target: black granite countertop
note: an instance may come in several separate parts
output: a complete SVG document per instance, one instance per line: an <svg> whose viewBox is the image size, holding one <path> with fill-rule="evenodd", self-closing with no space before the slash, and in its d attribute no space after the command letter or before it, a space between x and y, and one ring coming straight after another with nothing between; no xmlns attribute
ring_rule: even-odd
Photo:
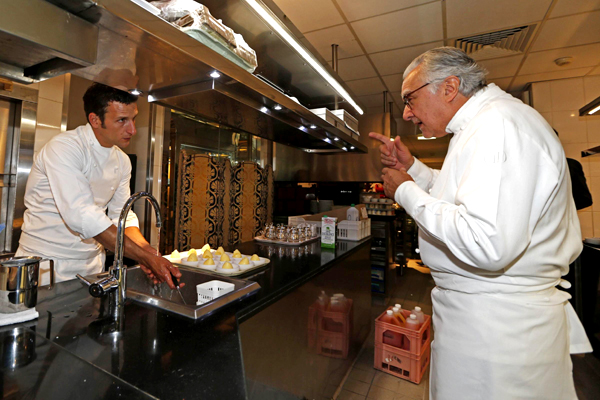
<svg viewBox="0 0 600 400"><path fill-rule="evenodd" d="M257 295L229 307L204 320L194 321L127 301L122 310L122 316L116 323L107 299L92 298L78 281L70 281L57 284L53 290L40 289L37 309L40 314L39 320L19 325L29 332L35 332L33 343L27 349L35 354L22 366L9 368L6 361L2 367L3 398L107 398L220 399L245 399L246 393L238 325L291 291L355 252L371 240L366 239L359 242L338 242L335 250L322 249L318 241L299 247L287 247L249 242L236 246L244 254L255 254L272 259L267 266L235 278L254 280L262 286ZM4 349L15 341L5 334ZM3 350L3 359L11 355ZM3 328L10 330L16 326Z"/></svg>

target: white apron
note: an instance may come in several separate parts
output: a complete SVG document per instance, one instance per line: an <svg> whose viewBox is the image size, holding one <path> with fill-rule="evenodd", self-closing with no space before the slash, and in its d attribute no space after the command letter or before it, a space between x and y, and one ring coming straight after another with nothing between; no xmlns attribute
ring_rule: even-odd
<svg viewBox="0 0 600 400"><path fill-rule="evenodd" d="M577 399L573 381L570 353L591 351L591 347L581 324L568 300L571 295L553 288L533 293L521 294L466 293L435 287L432 293L435 339L432 343L432 352L430 382L430 399L435 400L517 400L521 399L558 400Z"/></svg>

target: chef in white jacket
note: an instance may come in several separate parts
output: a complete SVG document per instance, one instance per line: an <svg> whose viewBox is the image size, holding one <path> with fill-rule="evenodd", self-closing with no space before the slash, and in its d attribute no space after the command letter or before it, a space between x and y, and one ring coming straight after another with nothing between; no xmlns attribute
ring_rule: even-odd
<svg viewBox="0 0 600 400"><path fill-rule="evenodd" d="M26 208L19 245L16 256L41 256L55 260L56 282L74 279L76 274L87 275L102 272L104 265L104 247L114 249L117 230L115 225L123 207L130 195L129 184L132 168L129 158L121 149L127 147L136 133L135 120L137 113L136 96L101 84L93 84L86 92L83 98L88 124L55 136L36 155L27 184L24 198ZM180 278L181 274L166 258L159 257L140 232L136 215L130 211L126 222L124 250L125 255L140 262L148 276L156 282L164 281L174 288L170 273ZM42 284L49 284L49 274L42 269Z"/></svg>
<svg viewBox="0 0 600 400"><path fill-rule="evenodd" d="M369 135L380 141L384 186L387 195L394 198L419 225L419 243L422 259L430 268L436 284L432 296L435 339L432 345L430 392L432 400L576 399L570 354L592 351L581 324L568 300L570 296L555 286L569 284L561 279L582 249L581 236L564 151L553 130L539 113L494 85L486 85L485 71L461 50L444 47L431 50L416 58L405 71L402 92L405 107L403 117L417 125L426 138L453 135L441 170L432 170L412 156L398 136L394 142L375 132Z"/></svg>

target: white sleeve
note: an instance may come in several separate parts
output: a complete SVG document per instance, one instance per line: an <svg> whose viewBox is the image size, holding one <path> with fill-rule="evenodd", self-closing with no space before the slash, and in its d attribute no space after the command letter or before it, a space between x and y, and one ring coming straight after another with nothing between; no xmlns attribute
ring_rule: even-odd
<svg viewBox="0 0 600 400"><path fill-rule="evenodd" d="M112 223L105 213L103 208L95 204L91 187L84 173L84 159L85 155L81 149L76 146L57 140L49 142L40 152L44 173L46 174L55 204L62 218L70 229L78 233L84 239L92 238L107 229Z"/></svg>
<svg viewBox="0 0 600 400"><path fill-rule="evenodd" d="M508 125L500 116L496 118L487 116L485 123L479 123L479 128L460 150L455 166L456 192L454 204L432 197L412 182L406 182L397 189L395 198L417 222L420 228L446 245L453 255L468 265L486 270L495 271L510 266L524 251L530 243L533 230L540 217L547 208L558 190L561 175L558 168L544 151L525 134L520 134L514 125Z"/></svg>
<svg viewBox="0 0 600 400"><path fill-rule="evenodd" d="M427 166L415 157L414 158L414 162L412 166L406 171L414 180L417 185L424 191L428 192L434 184L439 174L439 170L432 169Z"/></svg>
<svg viewBox="0 0 600 400"><path fill-rule="evenodd" d="M108 204L108 217L112 220L115 225L117 225L123 207L130 196L130 182L132 167L129 158L123 153L119 155L120 165L122 176L116 191ZM139 222L137 217L133 210L130 210L126 219L125 227L139 227Z"/></svg>

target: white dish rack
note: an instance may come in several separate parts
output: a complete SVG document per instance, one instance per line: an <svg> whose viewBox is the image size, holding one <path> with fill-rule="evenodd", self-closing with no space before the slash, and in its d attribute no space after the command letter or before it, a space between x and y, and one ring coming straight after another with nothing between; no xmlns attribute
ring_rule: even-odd
<svg viewBox="0 0 600 400"><path fill-rule="evenodd" d="M197 288L198 300L196 304L199 305L206 303L214 299L230 292L234 290L235 286L234 284L217 280L213 280L202 284L199 284L195 287Z"/></svg>
<svg viewBox="0 0 600 400"><path fill-rule="evenodd" d="M336 238L343 240L354 241L358 241L363 239L366 237L371 235L371 219L363 219L365 220L355 221L342 220L337 223L336 228ZM307 224L315 226L317 236L320 238L322 222L318 221L305 220L303 217L292 216L288 218L288 226L296 226L300 224Z"/></svg>

